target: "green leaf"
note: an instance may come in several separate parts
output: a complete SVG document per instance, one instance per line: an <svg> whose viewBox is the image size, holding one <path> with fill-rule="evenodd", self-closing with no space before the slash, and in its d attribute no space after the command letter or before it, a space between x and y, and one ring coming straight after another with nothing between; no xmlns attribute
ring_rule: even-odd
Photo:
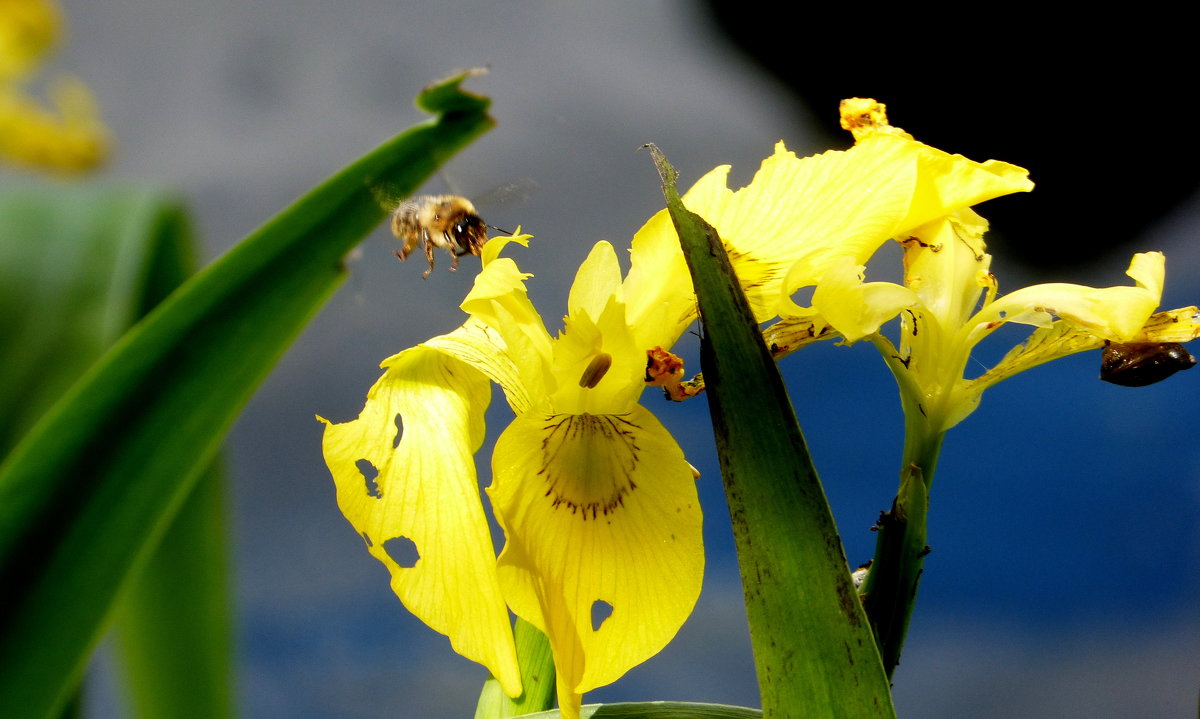
<svg viewBox="0 0 1200 719"><path fill-rule="evenodd" d="M889 687L870 627L852 583L838 532L781 378L760 333L716 230L683 206L675 186L676 172L656 148L650 147L663 180L664 194L694 281L703 329L701 356L718 451L737 548L765 717L853 718L894 717Z"/></svg>
<svg viewBox="0 0 1200 719"><path fill-rule="evenodd" d="M6 454L32 424L120 335L182 283L193 270L192 249L184 211L174 199L156 190L88 183L65 185L42 184L7 187L0 194L0 222L7 239L0 247L0 321L7 331L0 335L0 357L8 371L0 380L0 403L9 408L0 431L0 446ZM189 499L145 571L138 575L126 597L119 625L124 641L123 666L139 717L214 717L231 715L231 632L226 572L222 476L212 471ZM82 716L77 700L61 716ZM170 603L152 601L171 591ZM186 644L178 641L185 632L193 632Z"/></svg>
<svg viewBox="0 0 1200 719"><path fill-rule="evenodd" d="M439 116L396 137L317 187L180 288L116 344L37 425L0 468L0 667L0 716L53 717L70 695L122 587L169 524L246 401L288 345L345 276L342 258L387 214L376 197L411 194L451 155L491 127L487 100L458 90L462 74L424 91L417 104Z"/></svg>
<svg viewBox="0 0 1200 719"><path fill-rule="evenodd" d="M580 715L581 719L759 719L765 715L761 710L727 705L681 702L653 702L599 704L582 706ZM522 719L559 719L561 714L556 710L524 715Z"/></svg>
<svg viewBox="0 0 1200 719"><path fill-rule="evenodd" d="M495 677L490 677L486 680L473 719L503 719L548 709L553 706L555 695L555 671L552 652L546 635L529 623L518 617L515 622L514 636L524 691L520 697L513 699L506 696Z"/></svg>
<svg viewBox="0 0 1200 719"><path fill-rule="evenodd" d="M202 475L151 557L120 598L115 624L116 643L126 690L134 716L146 718L209 719L233 716L233 631L230 600L225 474L217 462Z"/></svg>

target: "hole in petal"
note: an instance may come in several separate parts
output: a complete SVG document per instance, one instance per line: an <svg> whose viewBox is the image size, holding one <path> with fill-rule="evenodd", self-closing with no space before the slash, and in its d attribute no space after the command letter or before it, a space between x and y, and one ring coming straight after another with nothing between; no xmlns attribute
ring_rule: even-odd
<svg viewBox="0 0 1200 719"><path fill-rule="evenodd" d="M801 307L811 307L812 303L813 295L815 291L815 285L810 285L798 289L791 297L792 301Z"/></svg>
<svg viewBox="0 0 1200 719"><path fill-rule="evenodd" d="M369 548L373 546L373 543L369 536L366 532L362 532L361 535L367 547Z"/></svg>
<svg viewBox="0 0 1200 719"><path fill-rule="evenodd" d="M591 607L591 613L592 627L593 631L598 631L603 622L611 616L613 609L612 605L602 600L596 600Z"/></svg>
<svg viewBox="0 0 1200 719"><path fill-rule="evenodd" d="M360 459L356 461L356 466L364 478L365 488L368 496L378 499L382 498L382 494L377 482L378 470L371 462L365 459Z"/></svg>
<svg viewBox="0 0 1200 719"><path fill-rule="evenodd" d="M393 449L398 448L404 433L403 420L401 415L397 412L394 421L397 428L397 432L393 444Z"/></svg>
<svg viewBox="0 0 1200 719"><path fill-rule="evenodd" d="M402 568L413 568L420 559L420 554L416 545L412 540L403 536L388 539L384 544L385 553Z"/></svg>

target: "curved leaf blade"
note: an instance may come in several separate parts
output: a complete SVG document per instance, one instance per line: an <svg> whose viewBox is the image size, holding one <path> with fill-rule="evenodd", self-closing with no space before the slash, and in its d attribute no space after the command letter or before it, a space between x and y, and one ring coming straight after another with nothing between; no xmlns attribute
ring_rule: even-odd
<svg viewBox="0 0 1200 719"><path fill-rule="evenodd" d="M487 100L459 90L463 74L426 89L417 102L440 116L398 136L317 187L180 288L116 344L39 423L0 467L0 650L0 715L30 717L52 717L67 699L123 585L161 535L248 398L285 349L344 277L343 256L385 216L376 196L380 187L405 196L414 191L449 157L492 126Z"/></svg>

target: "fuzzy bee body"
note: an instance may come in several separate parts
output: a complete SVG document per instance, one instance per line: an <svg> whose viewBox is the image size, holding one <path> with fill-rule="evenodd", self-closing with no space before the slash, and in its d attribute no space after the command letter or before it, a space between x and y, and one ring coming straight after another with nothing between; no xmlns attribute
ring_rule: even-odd
<svg viewBox="0 0 1200 719"><path fill-rule="evenodd" d="M451 272L457 269L460 257L467 254L478 255L487 239L487 225L477 213L471 201L463 197L454 195L423 195L401 201L392 214L391 228L393 233L404 245L394 253L402 262L420 243L430 267L421 276L426 279L434 268L434 248L438 247L446 249L452 258Z"/></svg>

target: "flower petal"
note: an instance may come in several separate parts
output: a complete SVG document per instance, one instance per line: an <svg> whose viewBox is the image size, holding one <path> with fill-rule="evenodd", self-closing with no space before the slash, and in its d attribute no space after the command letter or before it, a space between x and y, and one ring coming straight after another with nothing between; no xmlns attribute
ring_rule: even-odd
<svg viewBox="0 0 1200 719"><path fill-rule="evenodd" d="M889 282L864 283L863 278L864 267L855 263L848 257L829 267L813 294L813 308L818 311L825 321L842 335L847 343L852 343L878 331L881 325L897 315L904 308L919 305L920 298L909 288Z"/></svg>
<svg viewBox="0 0 1200 719"><path fill-rule="evenodd" d="M577 716L581 693L609 683L665 647L689 615L699 595L703 573L702 518L692 471L677 444L650 412L637 405L626 415L521 415L498 439L493 460L493 484L487 490L508 540L499 562L500 581L511 609L546 633L554 651L561 708L565 717Z"/></svg>
<svg viewBox="0 0 1200 719"><path fill-rule="evenodd" d="M914 142L898 140L892 143L874 142L869 146L829 152L800 159L779 143L773 156L765 160L750 185L734 192L728 190L685 196L685 204L715 227L725 243L756 316L760 321L775 316L781 296L819 280L830 263L847 255L862 264L880 245L902 229L897 223L907 215L915 185L917 169Z"/></svg>
<svg viewBox="0 0 1200 719"><path fill-rule="evenodd" d="M476 278L472 290L459 306L476 321L488 327L500 337L513 367L519 372L526 399L547 397L553 389L546 384L552 380L549 371L553 358L552 340L539 314L528 298L524 281L532 275L521 271L512 259L505 257L493 257ZM518 404L510 397L510 402L515 408ZM505 238L496 238L492 243Z"/></svg>
<svg viewBox="0 0 1200 719"><path fill-rule="evenodd" d="M327 422L322 449L335 482L339 507L365 541L369 552L389 568L392 588L407 608L432 628L448 636L455 651L486 666L512 697L522 692L508 612L497 580L496 558L477 485L473 455L483 442L483 415L490 397L489 383L482 375L440 351L418 346L384 361L385 373L371 390L360 418L340 425Z"/></svg>
<svg viewBox="0 0 1200 719"><path fill-rule="evenodd" d="M1194 306L1156 313L1149 318L1142 330L1133 340L1139 342L1186 342L1200 338L1200 308Z"/></svg>
<svg viewBox="0 0 1200 719"><path fill-rule="evenodd" d="M970 320L971 345L1004 322L1015 322L1048 328L1054 315L1101 338L1116 341L1128 341L1137 336L1160 302L1165 272L1165 259L1161 252L1136 253L1126 273L1136 281L1137 287L1122 286L1097 288L1065 283L1048 283L1022 288L996 300L984 308Z"/></svg>
<svg viewBox="0 0 1200 719"><path fill-rule="evenodd" d="M611 298L616 296L620 299L622 279L620 268L615 251L610 243L602 241L595 244L585 261L580 265L570 290L568 302L568 317L584 312L594 321L598 320Z"/></svg>
<svg viewBox="0 0 1200 719"><path fill-rule="evenodd" d="M646 350L656 347L671 348L690 323L697 319L698 311L690 274L669 213L664 209L652 216L634 236L631 249L631 268L622 286L628 321L639 348ZM718 181L720 189L724 189L724 174L715 170L704 177L693 189Z"/></svg>
<svg viewBox="0 0 1200 719"><path fill-rule="evenodd" d="M500 334L475 318L469 318L463 326L448 334L435 337L422 344L427 347L435 348L467 364L501 386L511 407L517 415L531 409L533 400L529 395L520 371L511 358L503 338Z"/></svg>

